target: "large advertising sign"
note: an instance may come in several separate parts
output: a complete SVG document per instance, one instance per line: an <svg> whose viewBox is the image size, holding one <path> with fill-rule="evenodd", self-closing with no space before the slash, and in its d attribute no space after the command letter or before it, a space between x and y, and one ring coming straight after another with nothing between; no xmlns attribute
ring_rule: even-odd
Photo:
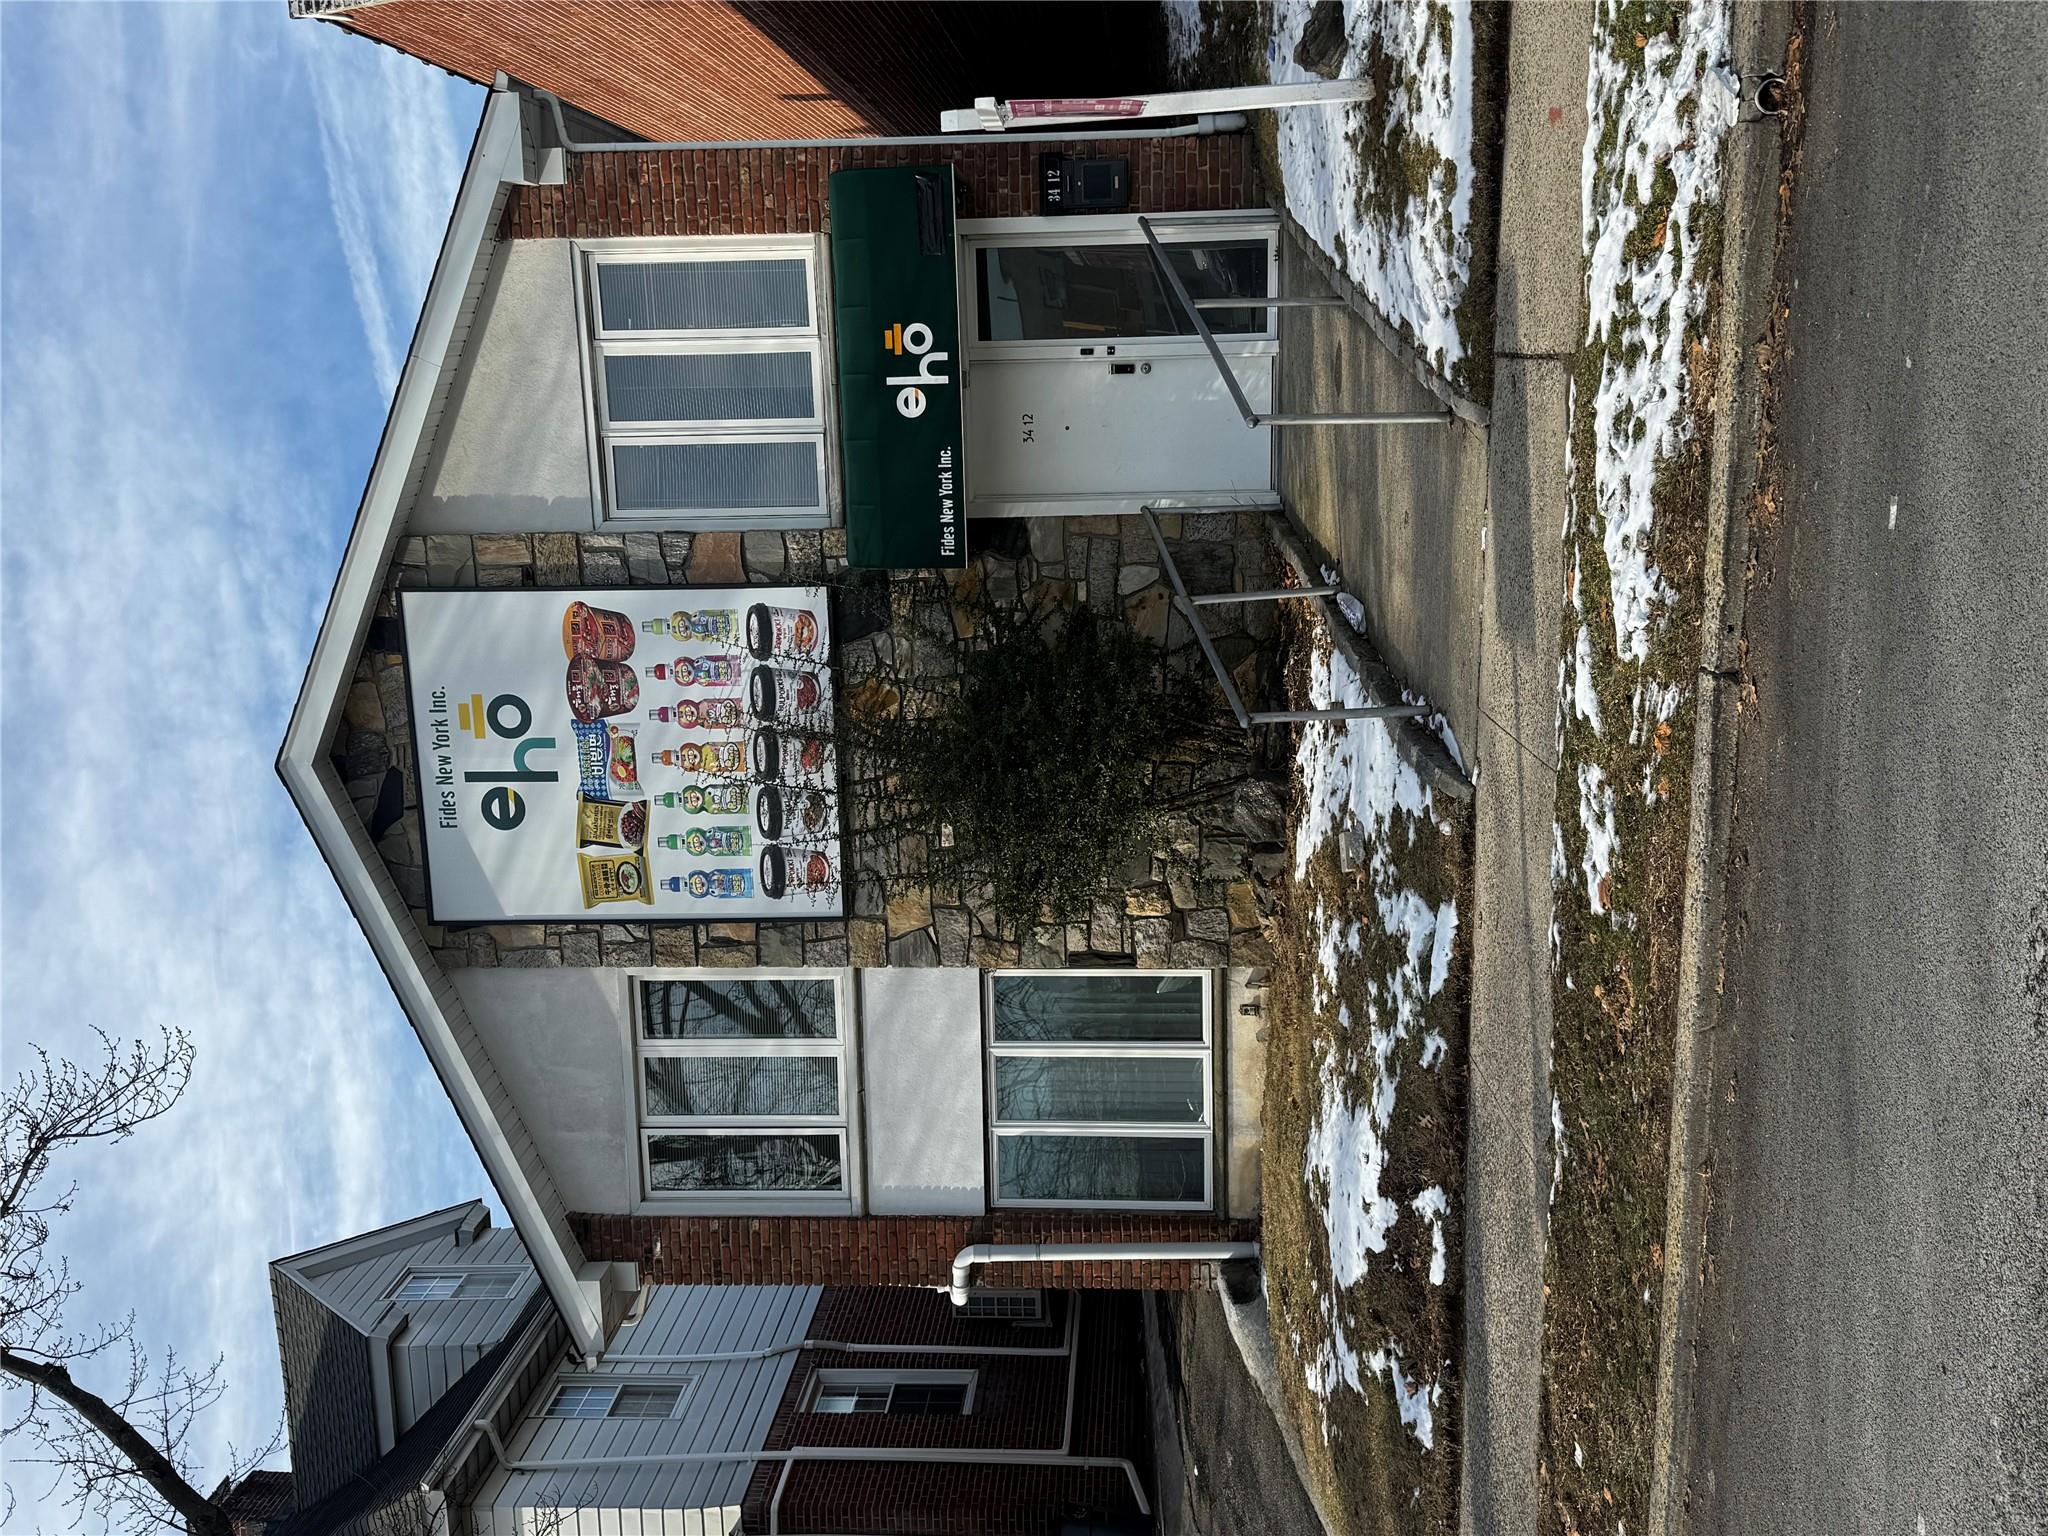
<svg viewBox="0 0 2048 1536"><path fill-rule="evenodd" d="M431 920L442 922L806 919L841 915L838 787L826 590L817 587L405 592L401 597Z"/></svg>

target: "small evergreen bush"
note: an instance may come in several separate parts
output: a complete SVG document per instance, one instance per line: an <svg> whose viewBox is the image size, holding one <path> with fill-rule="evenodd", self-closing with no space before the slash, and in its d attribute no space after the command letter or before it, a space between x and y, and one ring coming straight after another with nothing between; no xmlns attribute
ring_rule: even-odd
<svg viewBox="0 0 2048 1536"><path fill-rule="evenodd" d="M910 709L856 723L856 741L880 777L892 782L896 806L892 827L926 835L933 879L969 891L986 884L997 919L1012 928L1082 917L1129 860L1150 850L1166 808L1152 781L1154 760L1196 736L1216 715L1206 682L1167 664L1163 649L1116 618L1105 618L1086 607L984 605L977 613L977 642L963 654L958 684Z"/></svg>

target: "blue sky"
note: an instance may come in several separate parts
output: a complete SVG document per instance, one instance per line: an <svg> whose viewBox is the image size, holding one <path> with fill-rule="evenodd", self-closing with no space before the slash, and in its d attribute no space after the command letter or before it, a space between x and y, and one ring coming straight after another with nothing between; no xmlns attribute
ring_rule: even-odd
<svg viewBox="0 0 2048 1536"><path fill-rule="evenodd" d="M196 1359L224 1353L232 1388L197 1434L203 1470L217 1474L226 1442L263 1439L282 1405L265 1267L269 1258L489 1190L454 1116L271 768L371 458L481 104L482 91L325 24L288 21L283 1L215 8L0 5L0 792L0 1023L10 1073L29 1041L76 1053L90 1024L132 1035L166 1021L190 1029L200 1047L196 1077L182 1107L129 1142L72 1160L83 1193L57 1235L87 1287L72 1309L79 1323L136 1312L142 1339ZM64 1525L32 1475L16 1479L17 1522Z"/></svg>

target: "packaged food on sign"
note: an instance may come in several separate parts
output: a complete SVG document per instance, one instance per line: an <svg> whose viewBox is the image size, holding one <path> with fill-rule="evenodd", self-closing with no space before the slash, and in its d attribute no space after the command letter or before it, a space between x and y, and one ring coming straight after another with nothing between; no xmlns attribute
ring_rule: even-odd
<svg viewBox="0 0 2048 1536"><path fill-rule="evenodd" d="M565 687L569 706L576 720L586 723L628 713L637 707L639 700L639 682L633 668L624 662L599 660L588 656L576 656L569 660Z"/></svg>
<svg viewBox="0 0 2048 1536"><path fill-rule="evenodd" d="M645 801L621 803L578 795L577 841L582 846L613 847L637 851L645 849L648 830L648 809Z"/></svg>
<svg viewBox="0 0 2048 1536"><path fill-rule="evenodd" d="M706 728L735 728L743 724L744 712L738 699L734 698L701 700L685 699L674 705L657 705L648 710L649 719L687 729Z"/></svg>
<svg viewBox="0 0 2048 1536"><path fill-rule="evenodd" d="M653 889L644 852L598 852L578 851L578 863L582 895L586 909L617 903L653 904Z"/></svg>
<svg viewBox="0 0 2048 1536"><path fill-rule="evenodd" d="M563 642L566 655L572 658L582 656L609 661L624 661L632 656L637 638L631 617L621 612L595 607L580 600L569 605L563 619Z"/></svg>
<svg viewBox="0 0 2048 1536"><path fill-rule="evenodd" d="M621 801L645 798L646 788L638 774L638 752L635 734L606 721L572 723L577 749L580 793L594 798Z"/></svg>
<svg viewBox="0 0 2048 1536"><path fill-rule="evenodd" d="M659 764L685 772L737 775L744 772L744 759L740 743L734 742L685 742L675 747L660 749L653 755Z"/></svg>
<svg viewBox="0 0 2048 1536"><path fill-rule="evenodd" d="M753 715L762 722L776 722L810 714L818 709L828 696L823 678L816 671L782 666L760 665L753 670L748 681L750 707Z"/></svg>
<svg viewBox="0 0 2048 1536"><path fill-rule="evenodd" d="M807 609L793 609L758 603L749 606L746 618L746 645L757 662L773 657L808 659L818 654L823 632L818 617Z"/></svg>
<svg viewBox="0 0 2048 1536"><path fill-rule="evenodd" d="M751 852L752 834L744 824L696 828L692 828L685 832L665 834L657 840L661 848L698 857L719 857L744 856Z"/></svg>

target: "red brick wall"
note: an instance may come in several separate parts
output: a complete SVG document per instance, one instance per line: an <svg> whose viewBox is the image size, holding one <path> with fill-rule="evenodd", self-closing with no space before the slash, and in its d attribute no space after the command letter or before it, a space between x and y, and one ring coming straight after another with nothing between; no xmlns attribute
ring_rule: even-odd
<svg viewBox="0 0 2048 1536"><path fill-rule="evenodd" d="M1199 1213L1092 1213L1000 1211L981 1217L784 1217L636 1216L572 1213L571 1224L587 1258L637 1262L644 1280L662 1283L735 1283L934 1286L949 1284L953 1255L969 1243L1052 1241L1124 1242L1229 1241L1256 1238L1256 1224ZM1205 1287L1212 1267L1187 1261L1125 1261L1079 1263L1005 1264L977 1271L977 1282L1000 1286L1183 1291Z"/></svg>
<svg viewBox="0 0 2048 1536"><path fill-rule="evenodd" d="M614 152L576 157L562 186L512 189L501 230L507 238L755 234L823 231L827 226L826 179L838 168L952 164L959 175L963 217L1014 217L1038 213L1038 144L967 143L919 148ZM1132 207L1137 212L1202 211L1256 206L1247 138L1242 133L1160 140L1104 140L1072 146L1071 153L1123 157L1131 161Z"/></svg>
<svg viewBox="0 0 2048 1536"><path fill-rule="evenodd" d="M799 1355L765 1443L771 1450L802 1446L948 1446L1059 1450L1066 1425L1069 1360L1064 1356L949 1356L808 1351ZM783 1532L890 1532L910 1536L1042 1536L1066 1516L1137 1517L1127 1478L1117 1469L841 1462L799 1463L790 1471L779 1513ZM1136 1296L1054 1296L1053 1328L1023 1328L1002 1324L964 1325L989 1346L1055 1347L1066 1340L1067 1306L1080 1306L1071 1453L1131 1458L1148 1490L1152 1487ZM813 1370L891 1368L974 1368L978 1374L973 1412L953 1418L810 1414L801 1405ZM929 1292L828 1288L812 1324L812 1336L849 1340L922 1339L933 1325ZM751 1481L743 1512L747 1531L763 1532L781 1465L763 1463Z"/></svg>

